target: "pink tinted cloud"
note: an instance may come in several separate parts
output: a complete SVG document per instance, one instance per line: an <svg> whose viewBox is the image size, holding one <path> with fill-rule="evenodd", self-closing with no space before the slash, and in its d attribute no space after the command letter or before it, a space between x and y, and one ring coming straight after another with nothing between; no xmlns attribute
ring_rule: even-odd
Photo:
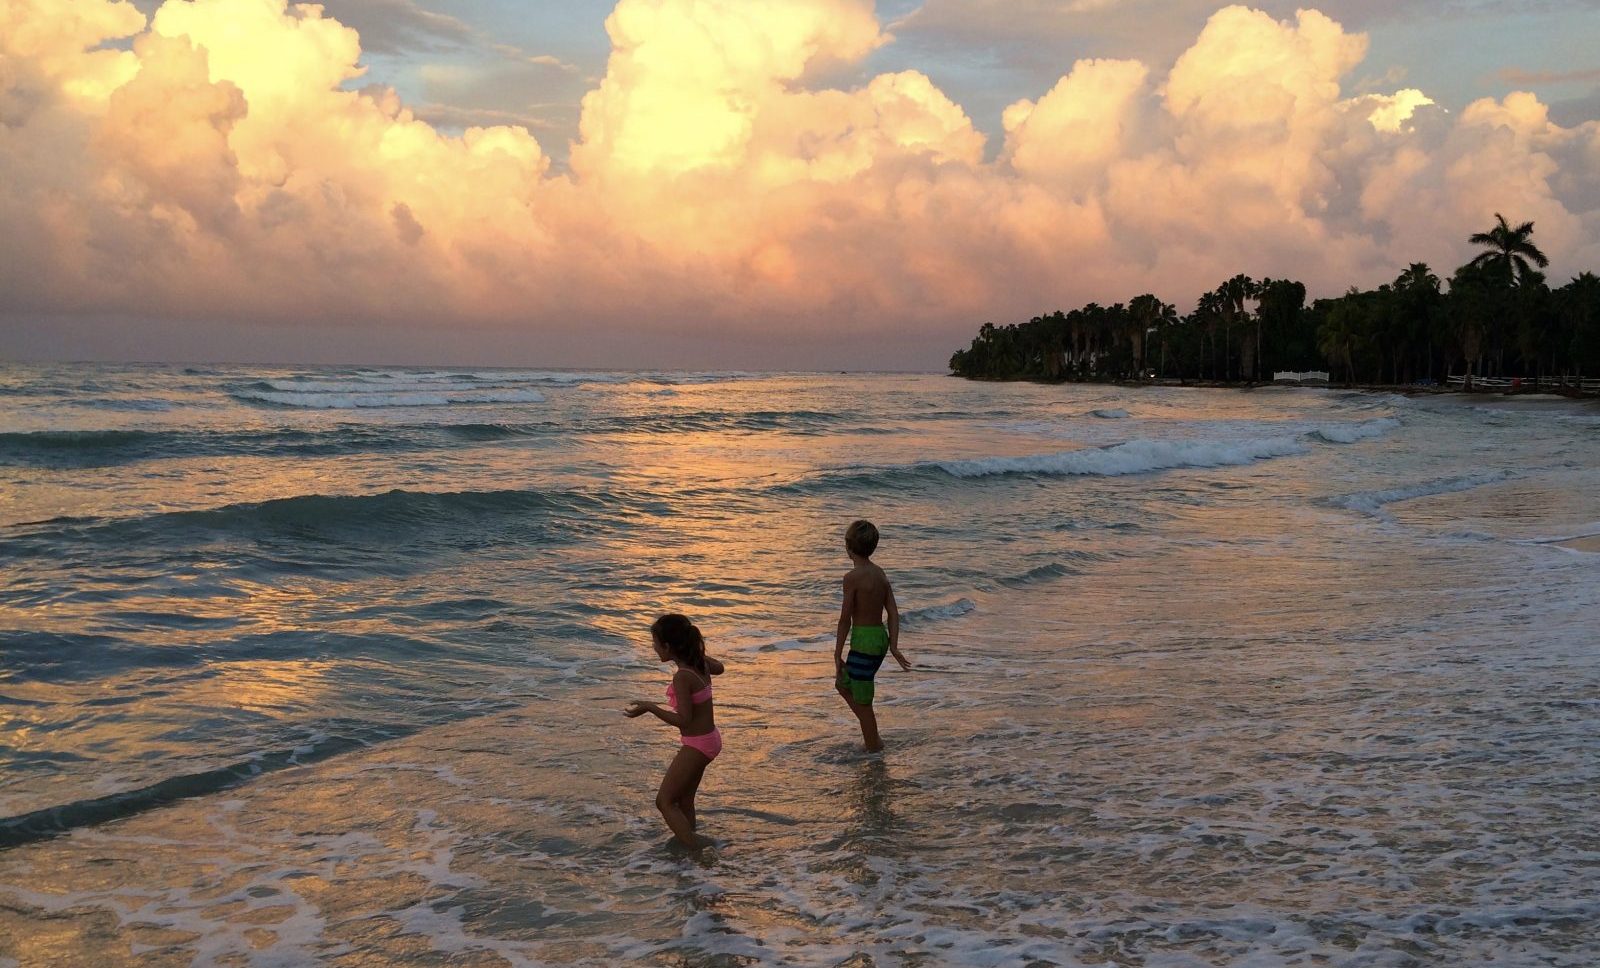
<svg viewBox="0 0 1600 968"><path fill-rule="evenodd" d="M287 8L281 0L173 0L148 22L127 3L82 0L67 17L44 0L8 0L0 21L0 51L17 67L0 79L8 136L0 142L0 223L5 226L0 312L140 315L218 321L316 320L375 331L478 330L486 346L513 334L550 334L552 344L604 348L644 334L685 333L745 346L833 340L840 334L928 334L913 362L934 365L972 324L1151 290L1178 302L1238 271L1303 278L1317 293L1387 278L1411 260L1449 267L1496 210L1535 220L1561 271L1600 264L1600 123L1557 126L1531 94L1481 101L1450 116L1417 91L1350 93L1367 42L1314 10L1285 21L1241 6L1216 11L1173 64L1098 59L1063 65L1059 83L1005 110L1004 143L989 151L964 110L918 71L878 75L841 89L811 83L893 41L863 0L621 0L606 25L614 46L603 80L584 97L570 172L556 172L536 135L517 125L470 126L460 138L443 134L387 89L345 90L361 73L358 34L312 7Z"/></svg>

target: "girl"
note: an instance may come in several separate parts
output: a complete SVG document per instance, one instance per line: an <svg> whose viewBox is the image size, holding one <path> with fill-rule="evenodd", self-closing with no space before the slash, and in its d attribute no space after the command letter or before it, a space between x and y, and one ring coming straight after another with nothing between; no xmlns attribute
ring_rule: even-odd
<svg viewBox="0 0 1600 968"><path fill-rule="evenodd" d="M678 667L666 693L672 711L663 710L657 703L635 701L628 706L624 714L631 719L648 712L680 730L681 747L668 768L658 791L655 803L677 840L693 849L710 842L697 838L694 798L706 768L722 749L722 737L714 722L711 677L724 673L724 664L705 654L702 633L682 614L666 614L657 619L651 627L653 645L660 662L672 662Z"/></svg>

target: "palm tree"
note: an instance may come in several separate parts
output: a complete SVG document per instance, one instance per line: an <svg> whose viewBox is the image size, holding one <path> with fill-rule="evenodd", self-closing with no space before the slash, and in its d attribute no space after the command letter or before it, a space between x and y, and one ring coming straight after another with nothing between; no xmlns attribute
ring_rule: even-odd
<svg viewBox="0 0 1600 968"><path fill-rule="evenodd" d="M1206 378L1205 373L1206 364L1210 365L1210 379L1217 379L1215 362L1216 344L1216 331L1221 313L1221 301L1217 291L1213 290L1204 293L1200 296L1195 310L1190 318L1191 322L1200 326L1200 344L1201 356L1200 369L1197 375L1202 379ZM1207 353L1208 340L1211 345Z"/></svg>
<svg viewBox="0 0 1600 968"><path fill-rule="evenodd" d="M1310 366L1304 355L1316 352L1314 328L1308 335L1301 332L1301 322L1305 308L1306 290L1304 284L1286 279L1268 279L1260 280L1256 287L1257 315L1261 344L1258 349L1257 364L1263 376L1279 366L1292 363L1291 369L1304 369Z"/></svg>
<svg viewBox="0 0 1600 968"><path fill-rule="evenodd" d="M1133 299L1129 305L1129 314L1136 324L1138 332L1142 338L1154 331L1159 341L1161 352L1161 361L1157 371L1164 377L1167 369L1168 344L1173 330L1180 322L1175 306L1163 303L1154 294L1144 294ZM1141 345L1137 361L1140 374L1144 372L1144 353Z"/></svg>
<svg viewBox="0 0 1600 968"><path fill-rule="evenodd" d="M1149 333L1156 329L1170 316L1175 318L1175 309L1162 303L1155 295L1147 293L1134 298L1128 305L1129 333L1132 339L1134 363L1138 374L1142 376L1144 370L1145 354L1145 343Z"/></svg>
<svg viewBox="0 0 1600 968"><path fill-rule="evenodd" d="M1433 325L1443 301L1440 280L1426 263L1413 263L1397 277L1391 288L1395 296L1396 330L1401 342L1394 359L1396 370L1395 382L1399 382L1398 370L1401 354L1414 358L1419 347L1426 341L1430 379L1433 350L1431 340Z"/></svg>
<svg viewBox="0 0 1600 968"><path fill-rule="evenodd" d="M1570 356L1578 373L1593 372L1593 365L1600 360L1600 278L1591 272L1583 272L1557 291L1558 306L1566 328L1570 335Z"/></svg>
<svg viewBox="0 0 1600 968"><path fill-rule="evenodd" d="M1228 348L1229 334L1236 320L1248 316L1245 304L1246 300L1255 298L1257 294L1256 284L1251 278L1243 274L1239 274L1220 285L1216 291L1218 299L1225 344L1225 367L1231 365L1231 353ZM1240 377L1246 377L1245 371L1251 370L1254 356L1251 345L1247 339L1243 345ZM1259 347L1259 323L1258 319L1255 349ZM1252 372L1248 377L1253 381L1257 376ZM1228 378L1225 371L1224 379Z"/></svg>
<svg viewBox="0 0 1600 968"><path fill-rule="evenodd" d="M1488 249L1472 260L1471 266L1496 270L1510 285L1520 285L1532 270L1530 262L1542 269L1549 265L1549 260L1543 252L1531 242L1534 224L1531 220L1513 228L1501 213L1496 213L1497 224L1489 231L1472 235L1468 242Z"/></svg>
<svg viewBox="0 0 1600 968"><path fill-rule="evenodd" d="M1354 355L1364 336L1364 320L1362 310L1358 303L1362 296L1359 290L1352 288L1345 296L1334 301L1318 331L1318 349L1331 364L1343 364L1347 384L1353 384L1355 380Z"/></svg>

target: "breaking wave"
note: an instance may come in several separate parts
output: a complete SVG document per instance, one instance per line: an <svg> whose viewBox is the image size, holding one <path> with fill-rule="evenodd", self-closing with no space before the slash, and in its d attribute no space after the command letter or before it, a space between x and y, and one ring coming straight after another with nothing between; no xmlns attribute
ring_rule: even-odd
<svg viewBox="0 0 1600 968"><path fill-rule="evenodd" d="M1355 423L1325 425L1311 431L1309 435L1328 443L1347 444L1383 436L1402 425L1397 418L1386 417Z"/></svg>
<svg viewBox="0 0 1600 968"><path fill-rule="evenodd" d="M250 389L234 390L232 395L239 400L287 407L321 409L353 409L398 408L507 403L543 403L547 398L541 391L529 388L505 389L481 389L465 387L437 390L412 390L400 392L337 392L317 390L301 391Z"/></svg>
<svg viewBox="0 0 1600 968"><path fill-rule="evenodd" d="M1469 490L1505 481L1513 475L1508 470L1444 478L1396 488L1358 492L1328 499L1335 506L1389 520L1386 506L1419 498Z"/></svg>
<svg viewBox="0 0 1600 968"><path fill-rule="evenodd" d="M1091 448L1036 455L935 462L928 465L954 477L969 478L1003 475L1087 476L1122 476L1181 468L1205 468L1247 464L1271 458L1300 455L1309 452L1304 443L1292 436L1228 441L1171 441L1139 439L1101 448Z"/></svg>

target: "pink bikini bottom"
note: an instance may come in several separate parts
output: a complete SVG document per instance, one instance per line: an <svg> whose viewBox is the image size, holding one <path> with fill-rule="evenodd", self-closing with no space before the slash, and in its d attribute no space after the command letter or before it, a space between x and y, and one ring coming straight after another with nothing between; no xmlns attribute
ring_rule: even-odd
<svg viewBox="0 0 1600 968"><path fill-rule="evenodd" d="M714 760L721 750L723 745L720 730L714 728L710 733L693 736L681 735L680 740L684 746L694 749L702 754L709 760Z"/></svg>

